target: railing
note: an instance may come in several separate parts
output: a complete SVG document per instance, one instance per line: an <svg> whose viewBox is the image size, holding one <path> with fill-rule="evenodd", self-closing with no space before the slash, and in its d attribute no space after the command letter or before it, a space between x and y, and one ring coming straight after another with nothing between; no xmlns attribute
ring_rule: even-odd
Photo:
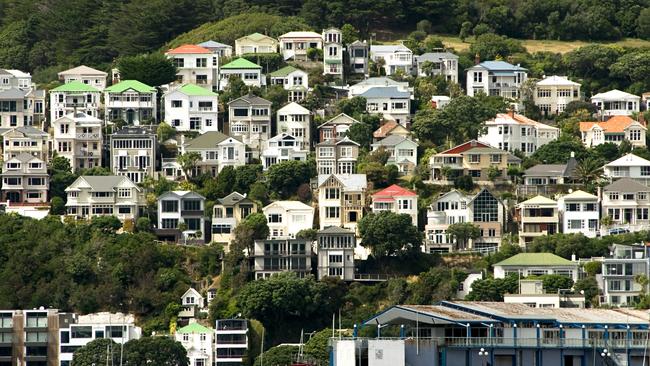
<svg viewBox="0 0 650 366"><path fill-rule="evenodd" d="M79 133L75 135L76 139L100 139L100 134L98 133Z"/></svg>
<svg viewBox="0 0 650 366"><path fill-rule="evenodd" d="M387 274L355 274L355 278L353 278L357 281L386 281L392 277L394 277Z"/></svg>

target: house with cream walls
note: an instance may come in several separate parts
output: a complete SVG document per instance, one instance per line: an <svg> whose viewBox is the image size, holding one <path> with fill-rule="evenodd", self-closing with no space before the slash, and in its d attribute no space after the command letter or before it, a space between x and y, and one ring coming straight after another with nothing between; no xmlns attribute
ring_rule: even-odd
<svg viewBox="0 0 650 366"><path fill-rule="evenodd" d="M386 164L392 164L397 166L401 175L411 175L418 163L417 157L417 152L418 144L414 141L407 137L396 135L391 135L371 145L372 152L384 148L390 155Z"/></svg>
<svg viewBox="0 0 650 366"><path fill-rule="evenodd" d="M599 116L603 118L622 115L628 116L640 111L640 98L641 97L615 89L613 90L596 94L591 97L591 103L597 107Z"/></svg>
<svg viewBox="0 0 650 366"><path fill-rule="evenodd" d="M124 176L80 176L69 186L65 190L67 197L66 209L67 215L86 220L96 216L115 216L123 222L129 220L134 222L139 217L140 213L147 205L143 189Z"/></svg>
<svg viewBox="0 0 650 366"><path fill-rule="evenodd" d="M554 127L535 121L515 112L511 110L506 113L498 113L495 118L485 121L486 130L485 133L479 135L478 140L491 146L508 151L513 152L517 150L528 156L532 155L538 148L552 141L556 140L559 136L559 128Z"/></svg>
<svg viewBox="0 0 650 366"><path fill-rule="evenodd" d="M647 128L644 123L637 121L626 115L616 115L603 122L580 122L579 126L583 142L586 147L593 147L605 143L613 143L619 145L625 140L629 141L632 146L646 148L646 136Z"/></svg>
<svg viewBox="0 0 650 366"><path fill-rule="evenodd" d="M308 77L308 73L293 66L288 65L269 74L270 78L270 85L281 85L284 89L288 91L288 102L298 102L305 99L309 90Z"/></svg>
<svg viewBox="0 0 650 366"><path fill-rule="evenodd" d="M50 90L50 121L53 121L66 115L75 112L80 112L93 117L100 118L101 104L101 91L90 85L77 81L72 81Z"/></svg>
<svg viewBox="0 0 650 366"><path fill-rule="evenodd" d="M165 115L164 121L178 131L183 132L195 131L202 133L219 130L218 125L219 102L217 94L205 88L192 84L185 84L167 92L163 97L164 101Z"/></svg>
<svg viewBox="0 0 650 366"><path fill-rule="evenodd" d="M143 183L146 177L153 177L157 169L158 145L156 130L135 126L126 126L110 135L109 137L110 155L110 167L112 172L116 175L121 175L126 176L135 183Z"/></svg>
<svg viewBox="0 0 650 366"><path fill-rule="evenodd" d="M362 219L366 205L366 201L367 179L365 174L322 174L318 176L318 202L320 231L330 226L342 227L350 230L356 232L358 222Z"/></svg>
<svg viewBox="0 0 650 366"><path fill-rule="evenodd" d="M228 85L230 77L234 77L240 79L248 86L261 87L266 84L266 77L262 73L262 67L244 58L238 58L222 66L219 71L219 90L224 90Z"/></svg>
<svg viewBox="0 0 650 366"><path fill-rule="evenodd" d="M299 231L305 229L311 229L313 226L314 208L299 201L275 201L261 209L266 217L269 228L269 238L273 239L288 238L294 238Z"/></svg>
<svg viewBox="0 0 650 366"><path fill-rule="evenodd" d="M299 144L299 147L304 150L311 150L311 112L306 108L295 102L292 102L280 108L277 112L277 130L278 134L283 133L287 133L294 137Z"/></svg>
<svg viewBox="0 0 650 366"><path fill-rule="evenodd" d="M570 80L564 76L554 76L546 77L535 84L535 88L533 92L533 96L534 104L539 108L541 113L546 116L551 115L556 115L562 113L570 102L582 100L580 92L581 84Z"/></svg>
<svg viewBox="0 0 650 366"><path fill-rule="evenodd" d="M430 159L429 163L431 170L431 179L434 183L441 184L453 184L454 179L459 176L468 175L479 185L486 185L490 184L489 173L490 169L496 168L500 173L496 180L504 181L508 181L507 171L509 166L509 159L510 155L507 151L495 148L485 143L474 140L472 140L434 155Z"/></svg>
<svg viewBox="0 0 650 366"><path fill-rule="evenodd" d="M79 112L68 114L52 122L53 136L53 148L57 155L64 157L68 159L73 172L77 172L81 169L88 169L102 166L103 136L102 132L103 122L98 118Z"/></svg>
<svg viewBox="0 0 650 366"><path fill-rule="evenodd" d="M27 153L47 162L52 158L52 149L50 135L38 129L31 126L23 126L9 129L1 133L3 142L2 153L3 161L6 161L22 153Z"/></svg>
<svg viewBox="0 0 650 366"><path fill-rule="evenodd" d="M49 178L46 162L34 156L27 153L21 153L16 156L4 161L1 175L2 179L2 201L14 203L39 203L48 202Z"/></svg>
<svg viewBox="0 0 650 366"><path fill-rule="evenodd" d="M620 158L608 163L603 166L603 173L604 177L612 181L622 178L628 178L650 187L650 161L647 160L631 153L629 153Z"/></svg>
<svg viewBox="0 0 650 366"><path fill-rule="evenodd" d="M577 233L581 233L586 236L592 238L596 237L600 229L599 224L600 217L599 204L599 200L597 196L588 193L581 190L577 190L559 198L558 203L561 219L562 217L562 232L568 234Z"/></svg>
<svg viewBox="0 0 650 366"><path fill-rule="evenodd" d="M486 61L478 64L467 69L466 88L467 95L474 96L480 93L491 96L500 96L507 99L519 99L521 95L520 89L527 79L527 69L523 68L518 65L513 65L504 61Z"/></svg>
<svg viewBox="0 0 650 366"><path fill-rule="evenodd" d="M648 195L650 191L649 187L629 178L622 178L602 188L601 204L602 208L602 217L606 216L610 218L613 223L609 228L623 228L633 232L647 229L650 224L649 212L650 208L650 200Z"/></svg>
<svg viewBox="0 0 650 366"><path fill-rule="evenodd" d="M372 212L376 213L384 211L390 211L399 214L406 214L410 216L412 221L412 224L417 227L418 205L417 206L418 195L412 191L394 184L376 193L371 196L372 200L371 207Z"/></svg>
<svg viewBox="0 0 650 366"><path fill-rule="evenodd" d="M324 44L323 45L323 75L333 75L334 77L341 78L343 77L343 54L344 50L341 30L337 28L329 28L323 30L322 36Z"/></svg>
<svg viewBox="0 0 650 366"><path fill-rule="evenodd" d="M181 149L182 153L196 152L200 155L200 159L192 173L195 177L201 174L208 174L215 178L225 166L239 167L246 164L246 145L238 138L229 136L217 131L209 131L191 140L187 141L181 145Z"/></svg>
<svg viewBox="0 0 650 366"><path fill-rule="evenodd" d="M412 71L413 65L413 51L401 44L399 45L370 45L370 58L373 62L377 63L379 59L384 59L384 66L385 74L389 76L394 74L399 71L405 75L409 75Z"/></svg>
<svg viewBox="0 0 650 366"><path fill-rule="evenodd" d="M233 231L239 223L251 214L257 212L258 208L256 203L248 198L245 194L241 194L237 192L233 192L223 198L217 199L213 207L212 224L212 242L224 244L224 250L228 252L230 241L234 238Z"/></svg>
<svg viewBox="0 0 650 366"><path fill-rule="evenodd" d="M323 49L323 39L321 35L315 32L309 31L291 31L278 37L280 50L284 60L307 61L307 50L311 48L318 49Z"/></svg>
<svg viewBox="0 0 650 366"><path fill-rule="evenodd" d="M106 86L107 73L84 65L82 65L58 73L58 79L65 84L73 82L80 82L83 84L91 86L100 91L104 90Z"/></svg>
<svg viewBox="0 0 650 366"><path fill-rule="evenodd" d="M318 133L320 143L330 139L336 139L345 137L351 125L360 122L355 119L351 117L344 113L341 113L331 118L317 127L319 131Z"/></svg>
<svg viewBox="0 0 650 366"><path fill-rule="evenodd" d="M235 40L235 55L240 56L251 53L278 53L278 41L271 37L258 33L254 33Z"/></svg>
<svg viewBox="0 0 650 366"><path fill-rule="evenodd" d="M249 94L228 102L229 122L229 135L233 137L240 138L252 151L251 153L253 158L259 158L262 150L265 146L266 142L270 137L271 131L271 102L253 94Z"/></svg>
<svg viewBox="0 0 650 366"><path fill-rule="evenodd" d="M193 84L214 92L218 91L219 55L207 48L196 45L189 44L185 44L173 49L168 50L165 54L177 68L177 78L176 83L181 84Z"/></svg>
<svg viewBox="0 0 650 366"><path fill-rule="evenodd" d="M356 172L356 164L359 153L359 144L351 140L347 137L326 140L316 145L316 161L317 171L319 175L324 174L352 174Z"/></svg>
<svg viewBox="0 0 650 366"><path fill-rule="evenodd" d="M558 204L555 200L539 195L535 197L520 203L517 207L517 215L519 223L519 245L525 248L537 237L555 234L558 233L559 217Z"/></svg>
<svg viewBox="0 0 650 366"><path fill-rule="evenodd" d="M104 114L106 121L122 120L131 125L149 124L157 120L157 107L156 102L157 96L157 92L155 88L147 85L136 80L125 80L104 89L104 105L105 109Z"/></svg>
<svg viewBox="0 0 650 366"><path fill-rule="evenodd" d="M410 137L411 135L410 131L405 127L395 121L389 120L383 122L378 129L373 132L373 141L376 142L385 138L391 135L396 135L404 137Z"/></svg>
<svg viewBox="0 0 650 366"><path fill-rule="evenodd" d="M266 146L262 152L261 159L264 171L268 170L271 166L281 162L294 160L299 161L306 161L309 154L309 150L305 149L302 145L301 141L290 134L284 132L267 140L265 144Z"/></svg>

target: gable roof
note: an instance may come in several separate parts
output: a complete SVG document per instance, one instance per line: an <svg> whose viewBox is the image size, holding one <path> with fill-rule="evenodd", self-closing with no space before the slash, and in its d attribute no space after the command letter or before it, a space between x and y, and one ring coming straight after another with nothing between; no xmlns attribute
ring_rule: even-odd
<svg viewBox="0 0 650 366"><path fill-rule="evenodd" d="M316 146L328 146L347 145L353 145L360 146L360 144L352 140L347 136L342 137L344 138L334 138L328 139L315 145Z"/></svg>
<svg viewBox="0 0 650 366"><path fill-rule="evenodd" d="M204 298L203 297L197 290L192 287L190 287L182 296L182 298L185 298L186 295L191 294L195 295L200 298Z"/></svg>
<svg viewBox="0 0 650 366"><path fill-rule="evenodd" d="M182 334L209 334L213 332L213 329L209 328L206 327L200 324L195 322L188 325L177 330L177 333Z"/></svg>
<svg viewBox="0 0 650 366"><path fill-rule="evenodd" d="M180 92L188 96L207 96L218 97L218 94L211 91L207 89L194 84L185 84L175 90Z"/></svg>
<svg viewBox="0 0 650 366"><path fill-rule="evenodd" d="M562 198L566 200L569 199L569 200L578 199L593 199L597 201L598 197L594 195L581 190L577 190L564 196Z"/></svg>
<svg viewBox="0 0 650 366"><path fill-rule="evenodd" d="M608 163L604 165L605 167L614 166L650 166L650 161L638 156L631 153L628 153L620 158Z"/></svg>
<svg viewBox="0 0 650 366"><path fill-rule="evenodd" d="M378 198L383 197L395 197L414 196L418 195L412 191L395 184L394 184L372 195L373 199L376 197Z"/></svg>
<svg viewBox="0 0 650 366"><path fill-rule="evenodd" d="M66 83L62 85L51 90L53 92L95 92L99 93L100 91L90 85L83 83L79 81L71 81L73 82Z"/></svg>
<svg viewBox="0 0 650 366"><path fill-rule="evenodd" d="M184 146L185 149L205 149L216 148L218 144L228 139L228 138L232 138L241 143L241 141L239 138L233 137L226 135L221 132L217 131L208 131L185 143Z"/></svg>
<svg viewBox="0 0 650 366"><path fill-rule="evenodd" d="M557 202L549 198L539 195L520 203L519 205L546 205L553 204L553 205L557 204Z"/></svg>
<svg viewBox="0 0 650 366"><path fill-rule="evenodd" d="M275 201L264 207L263 210L265 210L274 206L278 206L286 210L314 210L314 208L299 201L281 200L283 201Z"/></svg>
<svg viewBox="0 0 650 366"><path fill-rule="evenodd" d="M42 160L28 153L24 152L23 152L10 159L10 160L14 159L18 160L22 162L28 162L35 159L42 161Z"/></svg>
<svg viewBox="0 0 650 366"><path fill-rule="evenodd" d="M69 75L93 75L106 77L108 75L107 73L84 65L82 65L63 71L59 72L58 75L59 77Z"/></svg>
<svg viewBox="0 0 650 366"><path fill-rule="evenodd" d="M395 121L393 120L388 120L383 124L376 130L373 133L373 137L376 138L383 138L387 136L390 132L399 127L402 127L405 131L406 129L405 128Z"/></svg>
<svg viewBox="0 0 650 366"><path fill-rule="evenodd" d="M310 114L310 111L306 108L299 104L295 102L290 102L290 103L280 108L277 112L278 113L299 114Z"/></svg>
<svg viewBox="0 0 650 366"><path fill-rule="evenodd" d="M247 195L239 193L235 191L223 198L217 200L219 203L225 206L231 206L236 204L237 203L247 203L254 204L251 200L247 198Z"/></svg>
<svg viewBox="0 0 650 366"><path fill-rule="evenodd" d="M175 196L179 198L183 198L187 196L201 198L199 199L205 200L204 196L194 191L185 191L176 190L172 191L168 191L161 194L157 199L159 201L168 196Z"/></svg>
<svg viewBox="0 0 650 366"><path fill-rule="evenodd" d="M240 97L236 99L229 102L228 101L228 105L238 102L238 101L247 103L248 104L258 105L260 104L265 105L269 105L273 104L269 101L265 99L250 93L248 94Z"/></svg>
<svg viewBox="0 0 650 366"><path fill-rule="evenodd" d="M395 86L382 87L376 86L370 88L361 94L359 95L366 98L410 98L411 94L408 92L401 91Z"/></svg>
<svg viewBox="0 0 650 366"><path fill-rule="evenodd" d="M578 164L576 159L572 155L569 159L566 164L539 164L532 167L526 170L524 174L526 176L538 176L551 177L556 176L569 177L573 177L576 168Z"/></svg>
<svg viewBox="0 0 650 366"><path fill-rule="evenodd" d="M206 48L202 47L198 45L189 44L185 44L176 48L168 50L165 54L210 54L213 52L212 51Z"/></svg>
<svg viewBox="0 0 650 366"><path fill-rule="evenodd" d="M79 180L85 181L90 187L92 191L97 191L101 192L112 191L125 180L131 183L140 192L140 188L131 181L128 177L124 176L111 175L109 176L80 176L70 185L72 186L76 184ZM66 192L67 191L70 187L66 188Z"/></svg>
<svg viewBox="0 0 650 366"><path fill-rule="evenodd" d="M277 42L276 39L266 35L261 34L261 33L256 32L249 35L244 36L238 39L239 40L246 38L247 38L253 41L260 41L266 39L270 39Z"/></svg>
<svg viewBox="0 0 650 366"><path fill-rule="evenodd" d="M232 48L232 46L214 41L213 40L209 40L198 44L198 46L206 48Z"/></svg>
<svg viewBox="0 0 650 366"><path fill-rule="evenodd" d="M631 126L630 125L638 122L628 116L622 115L617 115L612 117L606 121L602 122L580 122L579 127L581 132L586 132L597 126L602 129L606 133L623 133L627 127ZM642 124L641 127L645 128Z"/></svg>
<svg viewBox="0 0 650 366"><path fill-rule="evenodd" d="M444 151L436 155L449 154L459 154L474 148L488 148L491 146L490 145L480 142L477 140L471 140L456 146L450 149Z"/></svg>
<svg viewBox="0 0 650 366"><path fill-rule="evenodd" d="M591 99L615 100L626 99L640 99L640 97L632 94L621 91L617 89L614 89L609 91L597 94L592 96Z"/></svg>
<svg viewBox="0 0 650 366"><path fill-rule="evenodd" d="M423 62L428 62L426 61L432 62L444 60L449 59L457 59L460 57L450 52L428 52L423 54L416 57L418 63Z"/></svg>
<svg viewBox="0 0 650 366"><path fill-rule="evenodd" d="M622 178L610 184L604 187L603 186L603 191L624 192L645 192L650 191L650 187L644 185L632 179L628 178Z"/></svg>
<svg viewBox="0 0 650 366"><path fill-rule="evenodd" d="M385 138L377 142L372 144L372 146L394 146L406 140L410 141L411 142L416 145L417 145L417 143L407 137L398 135L390 135Z"/></svg>
<svg viewBox="0 0 650 366"><path fill-rule="evenodd" d="M357 83L353 85L354 87L363 86L401 86L408 87L408 82L403 82L397 81L385 76L379 77L371 77Z"/></svg>
<svg viewBox="0 0 650 366"><path fill-rule="evenodd" d="M14 131L18 132L28 137L39 137L50 136L47 133L32 126L20 126L22 127L17 127L9 129L2 133L3 136L8 134Z"/></svg>
<svg viewBox="0 0 650 366"><path fill-rule="evenodd" d="M339 122L339 119L340 120L344 120L346 125L347 124L351 124L358 123L359 121L355 119L344 113L341 113L337 115L324 122L320 125L317 127L320 128L330 123ZM340 125L341 124L344 124L343 121L341 121Z"/></svg>
<svg viewBox="0 0 650 366"><path fill-rule="evenodd" d="M565 76L560 76L554 75L545 78L542 80L536 83L537 86L580 86L581 84L570 80Z"/></svg>
<svg viewBox="0 0 650 366"><path fill-rule="evenodd" d="M293 66L289 65L268 74L272 77L285 77L294 72L297 71L305 73L304 71Z"/></svg>
<svg viewBox="0 0 650 366"><path fill-rule="evenodd" d="M354 234L354 232L350 230L337 226L329 226L321 230L318 231L317 234Z"/></svg>
<svg viewBox="0 0 650 366"><path fill-rule="evenodd" d="M551 253L520 253L495 264L495 266L577 266L577 263L575 263Z"/></svg>
<svg viewBox="0 0 650 366"><path fill-rule="evenodd" d="M262 67L244 58L240 57L222 66L221 65L221 69L261 69Z"/></svg>
<svg viewBox="0 0 650 366"><path fill-rule="evenodd" d="M493 61L486 61L482 62L476 65L471 68L482 67L492 72L505 72L524 71L528 71L525 68L518 66L513 65L504 61L497 60Z"/></svg>
<svg viewBox="0 0 650 366"><path fill-rule="evenodd" d="M366 174L319 174L318 177L318 188L332 176L340 182L346 190L351 191L358 191L363 190L367 188L367 179Z"/></svg>
<svg viewBox="0 0 650 366"><path fill-rule="evenodd" d="M317 38L321 39L322 35L318 33L311 31L293 31L285 33L279 36L279 38Z"/></svg>
<svg viewBox="0 0 650 366"><path fill-rule="evenodd" d="M137 80L123 80L118 83L106 88L105 91L115 93L121 93L127 90L132 90L136 91L140 93L155 93L156 89L152 87Z"/></svg>
<svg viewBox="0 0 650 366"><path fill-rule="evenodd" d="M540 128L559 130L558 128L554 127L538 122L520 114L512 112L506 113L499 113L492 119L486 121L485 124L495 124L513 122L521 125L525 125L534 126Z"/></svg>
<svg viewBox="0 0 650 366"><path fill-rule="evenodd" d="M0 90L0 100L4 100L21 99L25 97L27 93L21 89L12 87L12 88L7 89L3 90Z"/></svg>

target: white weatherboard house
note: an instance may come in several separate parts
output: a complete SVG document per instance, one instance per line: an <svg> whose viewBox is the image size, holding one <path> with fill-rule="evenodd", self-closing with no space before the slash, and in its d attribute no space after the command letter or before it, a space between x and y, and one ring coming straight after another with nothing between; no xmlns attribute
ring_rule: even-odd
<svg viewBox="0 0 650 366"><path fill-rule="evenodd" d="M295 67L289 65L284 67L269 74L270 78L270 85L281 85L284 89L288 91L288 102L298 102L306 98L309 89L308 78L308 73Z"/></svg>
<svg viewBox="0 0 650 366"><path fill-rule="evenodd" d="M551 253L520 253L494 265L494 278L504 278L511 274L517 274L522 278L530 276L540 276L550 274L562 275L570 278L575 281L578 281L579 264L563 258Z"/></svg>
<svg viewBox="0 0 650 366"><path fill-rule="evenodd" d="M413 93L414 89L410 87L408 82L398 81L392 79L388 77L382 76L380 77L371 77L350 86L349 89L348 95L350 98L361 95L370 89L377 87L395 87L401 92L408 92Z"/></svg>
<svg viewBox="0 0 650 366"><path fill-rule="evenodd" d="M96 216L115 216L122 221L129 220L136 220L139 216L139 212L147 205L143 190L125 176L80 176L65 190L67 197L66 209L68 215L83 219L90 219Z"/></svg>
<svg viewBox="0 0 650 366"><path fill-rule="evenodd" d="M106 83L107 73L84 65L82 65L58 73L58 78L66 84L77 81L95 88L101 91L106 87Z"/></svg>
<svg viewBox="0 0 650 366"><path fill-rule="evenodd" d="M94 117L100 117L101 105L101 91L90 85L77 81L73 81L55 88L50 91L50 120L53 121L66 115L75 112L81 112Z"/></svg>
<svg viewBox="0 0 650 366"><path fill-rule="evenodd" d="M384 62L384 68L386 75L392 75L399 71L406 75L411 73L413 66L413 53L410 49L403 45L370 45L370 58L377 64L381 58Z"/></svg>
<svg viewBox="0 0 650 366"><path fill-rule="evenodd" d="M175 336L176 341L181 343L187 352L187 354L189 361L189 366L206 366L213 365L214 345L214 330L195 322L188 325L177 330Z"/></svg>
<svg viewBox="0 0 650 366"><path fill-rule="evenodd" d="M371 209L374 214L383 211L390 211L399 214L408 214L411 218L413 226L417 226L417 219L418 209L417 205L418 195L412 191L394 184L372 195L372 200Z"/></svg>
<svg viewBox="0 0 650 366"><path fill-rule="evenodd" d="M53 147L58 155L68 159L73 172L83 169L87 169L102 166L102 151L103 143L102 130L103 122L98 118L79 112L69 114L57 119L52 122L52 127L54 131L53 142Z"/></svg>
<svg viewBox="0 0 650 366"><path fill-rule="evenodd" d="M296 61L300 60L307 61L307 50L311 48L318 49L323 49L323 39L320 33L309 31L292 31L279 36L280 51L284 60L292 59Z"/></svg>
<svg viewBox="0 0 650 366"><path fill-rule="evenodd" d="M568 234L573 233L581 233L588 237L595 238L599 230L599 221L600 217L598 197L583 191L578 190L562 197L558 200L558 204L562 221L563 232Z"/></svg>
<svg viewBox="0 0 650 366"><path fill-rule="evenodd" d="M372 87L359 95L366 99L366 110L372 114L376 113L381 115L384 120L393 120L402 125L407 126L410 120L410 102L411 92L400 91L397 87L392 86L390 87Z"/></svg>
<svg viewBox="0 0 650 366"><path fill-rule="evenodd" d="M549 76L536 83L533 98L535 105L539 107L540 111L545 115L555 115L563 112L569 102L580 100L580 90L581 84L574 82L563 76Z"/></svg>
<svg viewBox="0 0 650 366"><path fill-rule="evenodd" d="M203 133L210 131L218 131L218 95L211 91L193 84L186 84L170 91L164 95L165 117L165 122L181 132L192 131L196 131Z"/></svg>
<svg viewBox="0 0 650 366"><path fill-rule="evenodd" d="M591 97L591 103L596 106L601 116L605 117L619 115L629 115L640 111L640 98L641 97L615 89L610 91L602 93L599 93Z"/></svg>
<svg viewBox="0 0 650 366"><path fill-rule="evenodd" d="M271 166L281 162L294 160L301 161L306 161L309 151L302 147L302 143L292 135L287 133L282 133L275 136L266 141L266 146L262 152L261 160L264 170L268 170Z"/></svg>
<svg viewBox="0 0 650 366"><path fill-rule="evenodd" d="M601 201L603 216L608 216L614 224L610 228L623 228L632 231L638 231L647 229L650 219L649 215L650 205L650 200L648 195L650 188L629 178L621 178L613 183L603 187Z"/></svg>
<svg viewBox="0 0 650 366"><path fill-rule="evenodd" d="M310 111L301 105L294 102L291 102L278 110L277 115L278 133L288 133L297 139L300 148L304 150L310 150L311 144L311 134Z"/></svg>
<svg viewBox="0 0 650 366"><path fill-rule="evenodd" d="M131 125L138 125L142 122L151 122L156 120L156 115L157 111L156 104L156 89L136 80L125 80L104 89L105 120L109 121L122 120Z"/></svg>
<svg viewBox="0 0 650 366"><path fill-rule="evenodd" d="M650 186L650 161L630 153L618 159L604 165L603 169L603 173L605 177L612 181L622 178L629 178L645 185Z"/></svg>
<svg viewBox="0 0 650 366"><path fill-rule="evenodd" d="M195 45L189 44L185 44L173 49L167 50L166 55L173 62L177 69L177 78L176 82L180 84L192 84L200 86L210 91L216 91L218 86L219 56L210 49Z"/></svg>
<svg viewBox="0 0 650 366"><path fill-rule="evenodd" d="M314 208L299 201L275 201L262 209L266 217L270 232L269 235L270 238L293 238L300 230L307 229L311 229L313 225L314 212Z"/></svg>
<svg viewBox="0 0 650 366"><path fill-rule="evenodd" d="M418 144L409 138L407 137L396 135L389 135L389 136L371 145L373 151L383 148L390 153L390 154L387 164L392 164L397 165L400 173L403 174L410 174L418 163L417 156L417 150Z"/></svg>
<svg viewBox="0 0 650 366"><path fill-rule="evenodd" d="M221 58L228 57L232 57L232 46L211 40L209 40L198 44L197 46L205 48L211 50L213 54L217 55Z"/></svg>
<svg viewBox="0 0 650 366"><path fill-rule="evenodd" d="M588 147L593 147L605 143L613 143L619 145L626 139L634 148L638 147L642 148L646 147L646 136L647 128L644 123L637 121L626 115L616 115L603 122L580 122L579 126L583 143Z"/></svg>
<svg viewBox="0 0 650 366"><path fill-rule="evenodd" d="M32 76L28 73L17 70L0 69L0 111L0 128L8 128L41 125L45 117L45 102L46 94L45 90L37 89L36 85L32 82Z"/></svg>
<svg viewBox="0 0 650 366"><path fill-rule="evenodd" d="M322 35L324 43L323 48L323 68L324 66L323 75L332 75L341 79L343 75L343 53L344 51L342 41L342 34L340 29L334 28L329 28L324 30Z"/></svg>
<svg viewBox="0 0 650 366"><path fill-rule="evenodd" d="M486 61L467 69L466 89L468 96L474 96L480 93L493 96L500 96L506 98L518 99L520 96L520 89L527 78L527 69L510 64L504 61Z"/></svg>
<svg viewBox="0 0 650 366"><path fill-rule="evenodd" d="M252 153L253 157L258 158L267 141L270 137L271 129L271 109L272 103L265 99L259 97L252 94L249 94L228 102L229 118L229 134L234 137L240 137L245 144L253 150Z"/></svg>
<svg viewBox="0 0 650 366"><path fill-rule="evenodd" d="M485 121L486 132L478 137L478 141L482 142L497 148L512 152L518 150L528 156L532 155L538 148L552 141L556 140L559 136L559 129L530 119L513 111L506 113L498 113L494 119Z"/></svg>
<svg viewBox="0 0 650 366"><path fill-rule="evenodd" d="M421 77L443 75L447 81L458 83L458 71L459 73L458 61L459 57L451 52L429 52L415 57L417 66L417 75Z"/></svg>
<svg viewBox="0 0 650 366"><path fill-rule="evenodd" d="M266 79L262 72L262 67L244 58L238 58L222 66L219 71L220 79L219 86L220 90L224 90L227 86L229 82L229 79L233 77L241 79L246 85L251 86L260 87L266 84Z"/></svg>

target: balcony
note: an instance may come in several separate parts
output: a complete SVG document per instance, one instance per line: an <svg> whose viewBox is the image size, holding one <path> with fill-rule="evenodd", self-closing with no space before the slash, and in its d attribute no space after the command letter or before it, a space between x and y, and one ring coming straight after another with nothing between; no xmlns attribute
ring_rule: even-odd
<svg viewBox="0 0 650 366"><path fill-rule="evenodd" d="M202 210L181 210L181 215L182 217L195 216L203 217L204 215L204 211Z"/></svg>
<svg viewBox="0 0 650 366"><path fill-rule="evenodd" d="M79 133L75 134L75 138L78 140L99 140L101 139L101 135L98 131L97 133Z"/></svg>

